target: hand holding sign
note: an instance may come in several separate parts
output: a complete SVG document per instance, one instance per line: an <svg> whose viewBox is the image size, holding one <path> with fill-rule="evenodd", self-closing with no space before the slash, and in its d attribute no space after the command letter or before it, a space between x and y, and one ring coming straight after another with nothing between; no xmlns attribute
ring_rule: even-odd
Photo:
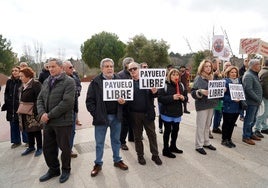
<svg viewBox="0 0 268 188"><path fill-rule="evenodd" d="M119 104L124 104L125 102L126 101L122 98L120 98L117 100Z"/></svg>
<svg viewBox="0 0 268 188"><path fill-rule="evenodd" d="M224 95L225 89L226 91L225 84L225 80L209 80L208 87L208 95L207 93L208 99L217 98L222 98Z"/></svg>
<svg viewBox="0 0 268 188"><path fill-rule="evenodd" d="M208 96L208 90L202 89L197 90L203 95Z"/></svg>

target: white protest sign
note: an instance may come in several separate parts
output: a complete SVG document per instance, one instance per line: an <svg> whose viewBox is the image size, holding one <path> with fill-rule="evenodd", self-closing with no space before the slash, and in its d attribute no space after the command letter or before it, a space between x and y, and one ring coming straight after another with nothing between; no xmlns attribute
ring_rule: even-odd
<svg viewBox="0 0 268 188"><path fill-rule="evenodd" d="M242 84L229 84L229 88L232 101L233 100L245 100L245 96Z"/></svg>
<svg viewBox="0 0 268 188"><path fill-rule="evenodd" d="M127 101L132 101L133 99L133 80L129 79L116 79L114 80L103 80L103 100L106 101L116 101L120 98L122 98L126 100Z"/></svg>
<svg viewBox="0 0 268 188"><path fill-rule="evenodd" d="M222 98L224 96L225 84L225 80L210 80L208 84L208 99L217 98Z"/></svg>
<svg viewBox="0 0 268 188"><path fill-rule="evenodd" d="M224 35L214 35L213 38L212 46L213 48L212 47L213 55L215 56L222 57L224 54Z"/></svg>
<svg viewBox="0 0 268 188"><path fill-rule="evenodd" d="M148 68L150 69L139 69L139 88L142 89L150 89L155 87L156 88L164 88L166 76L166 69L154 69Z"/></svg>

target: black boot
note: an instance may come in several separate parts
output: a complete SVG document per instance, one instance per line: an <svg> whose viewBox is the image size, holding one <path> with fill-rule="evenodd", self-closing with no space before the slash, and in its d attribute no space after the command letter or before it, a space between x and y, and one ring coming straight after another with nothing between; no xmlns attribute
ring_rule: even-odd
<svg viewBox="0 0 268 188"><path fill-rule="evenodd" d="M172 153L171 152L169 149L163 149L162 153L164 157L165 156L169 158L177 158L175 157L177 156Z"/></svg>
<svg viewBox="0 0 268 188"><path fill-rule="evenodd" d="M171 143L169 149L170 151L176 153L180 154L184 152L183 151L177 148L176 145L178 135L179 129L179 123L174 123L173 126L171 134Z"/></svg>
<svg viewBox="0 0 268 188"><path fill-rule="evenodd" d="M177 154L182 154L183 152L184 151L179 149L175 146L170 146L169 150L171 151L169 152L179 153Z"/></svg>

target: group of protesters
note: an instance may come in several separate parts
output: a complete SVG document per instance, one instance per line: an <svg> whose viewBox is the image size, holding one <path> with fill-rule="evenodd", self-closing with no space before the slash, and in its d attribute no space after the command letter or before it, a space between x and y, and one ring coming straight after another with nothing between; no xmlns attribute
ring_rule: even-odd
<svg viewBox="0 0 268 188"><path fill-rule="evenodd" d="M156 115L155 110L155 99L159 105L159 132L163 134L163 140L162 155L169 158L176 158L176 154L182 154L184 150L178 149L177 140L183 113L191 114L187 107L189 93L195 101L196 119L195 150L202 155L208 154L205 149L217 150L210 142L210 138L214 138L209 127L213 124L212 132L222 134L221 144L229 148L237 147L231 138L238 116L243 122L243 130L242 141L250 145L255 145L255 141L260 141L264 134L268 134L267 116L268 112L268 59L261 65L260 59L246 59L243 66L245 70L242 76L238 67L233 65L229 62L224 62L223 71L219 70L220 59L216 58L212 60L206 59L200 62L196 76L190 89L190 80L184 65L179 68L167 65L164 82L150 88L141 88L140 71L150 68L146 62L138 63L131 57L126 57L123 61L123 70L115 74L114 61L109 58L102 59L100 63L101 72L91 81L88 87L85 104L87 109L93 118L94 131L96 147L96 156L91 174L93 178L102 170L105 139L108 127L110 130L110 136L114 166L122 170L128 170L128 167L120 155L120 149L125 150L129 149L126 142L127 134L129 141L134 142L139 165L147 165L143 143L143 129L148 137L152 161L157 165L163 165L159 155L155 122ZM73 66L70 61L63 62L59 59L53 58L46 63L44 73L39 75L39 81L34 79L35 74L33 70L24 63L13 68L11 77L7 82L5 90L5 101L1 111L7 111L7 119L10 123L12 149L20 146L22 142L26 143L27 148L21 155L27 155L35 151L35 157L39 156L43 153L49 170L38 180L43 182L60 175L59 183L64 183L69 179L71 168L71 157L78 157L72 150L74 140L76 119L78 108L78 99L81 89L80 79L73 73ZM105 91L104 82L110 82L123 79L131 80L132 92L129 99L120 96L111 100L104 96ZM210 97L210 83L215 80L220 80L224 81L223 89L218 91L216 97ZM233 99L232 92L232 83L242 87L244 98ZM32 110L30 114L17 110L27 103L32 103ZM58 156L59 148L61 152L61 168ZM222 131L219 127L222 119ZM160 123L164 125L164 129L160 128Z"/></svg>

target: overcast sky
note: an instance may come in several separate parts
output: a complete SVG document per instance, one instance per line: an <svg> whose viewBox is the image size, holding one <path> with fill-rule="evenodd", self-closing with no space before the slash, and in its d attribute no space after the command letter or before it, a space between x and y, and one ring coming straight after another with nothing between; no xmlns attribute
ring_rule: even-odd
<svg viewBox="0 0 268 188"><path fill-rule="evenodd" d="M23 54L24 45L30 46L33 52L34 47L34 43L40 43L43 47L45 58L54 57L70 58L81 58L80 46L93 35L104 31L114 33L125 43L129 41L134 35L144 34L147 39L165 40L170 47L169 52L173 52L182 54L191 53L186 41L187 38L194 53L207 47L206 42L212 37L213 29L215 35L223 35L222 28L227 33L234 55L241 57L239 54L239 42L241 38L260 38L268 43L268 1L262 0L150 0L41 0L0 0L0 33L11 42L13 49L19 56Z"/></svg>

